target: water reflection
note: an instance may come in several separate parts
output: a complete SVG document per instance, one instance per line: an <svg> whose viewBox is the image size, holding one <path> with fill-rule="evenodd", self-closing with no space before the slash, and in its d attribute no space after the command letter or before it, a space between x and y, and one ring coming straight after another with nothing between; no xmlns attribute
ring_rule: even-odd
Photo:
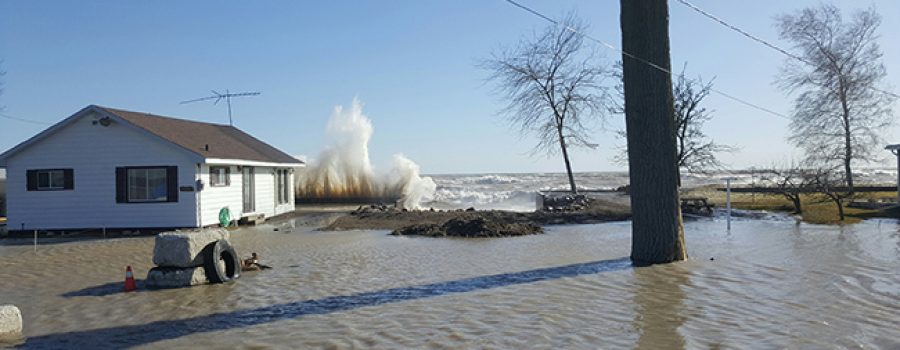
<svg viewBox="0 0 900 350"><path fill-rule="evenodd" d="M547 268L477 277L436 283L383 290L275 305L253 309L219 313L186 319L160 321L143 324L46 335L27 339L24 348L54 348L61 344L77 342L77 347L99 348L143 345L166 339L172 339L192 334L241 328L311 315L322 315L364 307L481 290L569 277L620 270L632 268L629 258L621 258Z"/></svg>
<svg viewBox="0 0 900 350"><path fill-rule="evenodd" d="M636 288L634 296L634 302L637 308L634 323L634 327L639 331L640 335L635 349L685 349L685 338L679 333L678 328L683 325L686 318L683 313L685 294L682 287L689 283L689 272L683 268L682 263L658 265L634 269Z"/></svg>
<svg viewBox="0 0 900 350"><path fill-rule="evenodd" d="M686 222L686 236L694 260L676 264L633 269L627 259L605 260L627 255L631 240L629 223L549 227L547 234L504 239L468 240L393 237L382 231L321 232L299 224L320 219L303 217L292 230L289 221L242 229L231 236L241 253L258 252L276 269L248 275L232 284L136 293L121 293L122 268L132 264L136 277L143 277L152 266L153 239L148 237L77 242L33 247L0 244L0 302L19 305L25 320L26 348L119 348L144 345L168 348L514 348L745 348L871 348L900 349L898 324L900 288L900 226L895 222L864 222L844 228L781 221L743 220L726 233L723 220Z"/></svg>

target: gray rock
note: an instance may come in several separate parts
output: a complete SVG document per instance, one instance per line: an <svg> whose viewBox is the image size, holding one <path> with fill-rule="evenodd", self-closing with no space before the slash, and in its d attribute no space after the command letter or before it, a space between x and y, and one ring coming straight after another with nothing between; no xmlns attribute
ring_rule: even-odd
<svg viewBox="0 0 900 350"><path fill-rule="evenodd" d="M205 246L220 239L228 240L230 236L227 230L219 228L213 229L206 229L195 231L186 231L164 232L156 236L155 243L153 261L154 264L161 267L177 267L181 268L198 267L203 265L203 257L200 253Z"/></svg>
<svg viewBox="0 0 900 350"><path fill-rule="evenodd" d="M168 267L155 267L149 270L145 285L149 288L173 288L194 286L195 285L208 284L209 282L205 275L205 271L203 267L180 268Z"/></svg>
<svg viewBox="0 0 900 350"><path fill-rule="evenodd" d="M20 310L15 305L0 305L0 339L17 338L21 336L22 332L22 318Z"/></svg>

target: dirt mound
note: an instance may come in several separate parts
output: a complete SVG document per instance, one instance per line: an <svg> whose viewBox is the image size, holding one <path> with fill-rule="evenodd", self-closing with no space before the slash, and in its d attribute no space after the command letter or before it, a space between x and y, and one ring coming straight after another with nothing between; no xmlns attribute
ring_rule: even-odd
<svg viewBox="0 0 900 350"><path fill-rule="evenodd" d="M405 210L386 205L373 205L361 206L347 215L338 218L326 226L321 230L342 230L375 229L393 230L393 235L421 235L435 237L505 237L541 233L541 226L548 225L575 224L592 224L609 221L626 220L630 218L630 208L628 204L628 197L612 196L602 199L572 200L579 208L568 208L561 210L541 210L533 212L515 212L496 210L477 210L473 208L450 210Z"/></svg>
<svg viewBox="0 0 900 350"><path fill-rule="evenodd" d="M542 227L530 223L508 222L502 222L499 220L489 220L484 217L457 217L446 221L443 225L433 224L416 224L403 227L392 232L391 234L400 236L405 235L419 235L433 237L465 237L469 238L488 237L502 237L526 235L543 233Z"/></svg>

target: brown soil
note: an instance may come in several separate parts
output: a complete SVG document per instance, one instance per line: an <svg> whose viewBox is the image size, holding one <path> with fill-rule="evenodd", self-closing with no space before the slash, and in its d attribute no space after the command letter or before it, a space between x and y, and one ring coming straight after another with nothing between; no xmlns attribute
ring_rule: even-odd
<svg viewBox="0 0 900 350"><path fill-rule="evenodd" d="M590 224L611 221L626 220L630 218L630 209L625 200L613 199L594 199L584 209L569 211L557 211L515 212L494 210L488 211L467 210L445 211L422 210L404 211L384 206L361 207L349 215L342 216L322 229L326 230L380 229L393 230L395 235L421 235L437 237L442 236L473 237L499 237L543 233L541 226L564 224Z"/></svg>

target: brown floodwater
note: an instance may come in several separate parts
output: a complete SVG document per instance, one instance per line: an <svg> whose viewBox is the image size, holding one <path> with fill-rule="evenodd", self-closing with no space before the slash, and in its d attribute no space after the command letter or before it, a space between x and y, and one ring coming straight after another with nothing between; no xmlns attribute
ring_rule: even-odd
<svg viewBox="0 0 900 350"><path fill-rule="evenodd" d="M121 292L125 265L132 265L141 280L151 266L152 238L147 237L40 244L35 252L29 241L0 240L0 304L15 304L24 312L25 339L13 344L27 348L384 348L563 348L567 349L626 348L655 349L700 348L900 348L900 223L883 220L844 226L816 226L781 220L744 220L734 222L730 233L722 221L696 221L685 223L691 261L634 269L627 260L630 249L630 223L547 227L547 234L499 239L444 239L388 236L386 231L321 232L313 229L323 214L234 231L231 240L242 256L257 251L273 270L245 273L236 283L170 290Z"/></svg>

